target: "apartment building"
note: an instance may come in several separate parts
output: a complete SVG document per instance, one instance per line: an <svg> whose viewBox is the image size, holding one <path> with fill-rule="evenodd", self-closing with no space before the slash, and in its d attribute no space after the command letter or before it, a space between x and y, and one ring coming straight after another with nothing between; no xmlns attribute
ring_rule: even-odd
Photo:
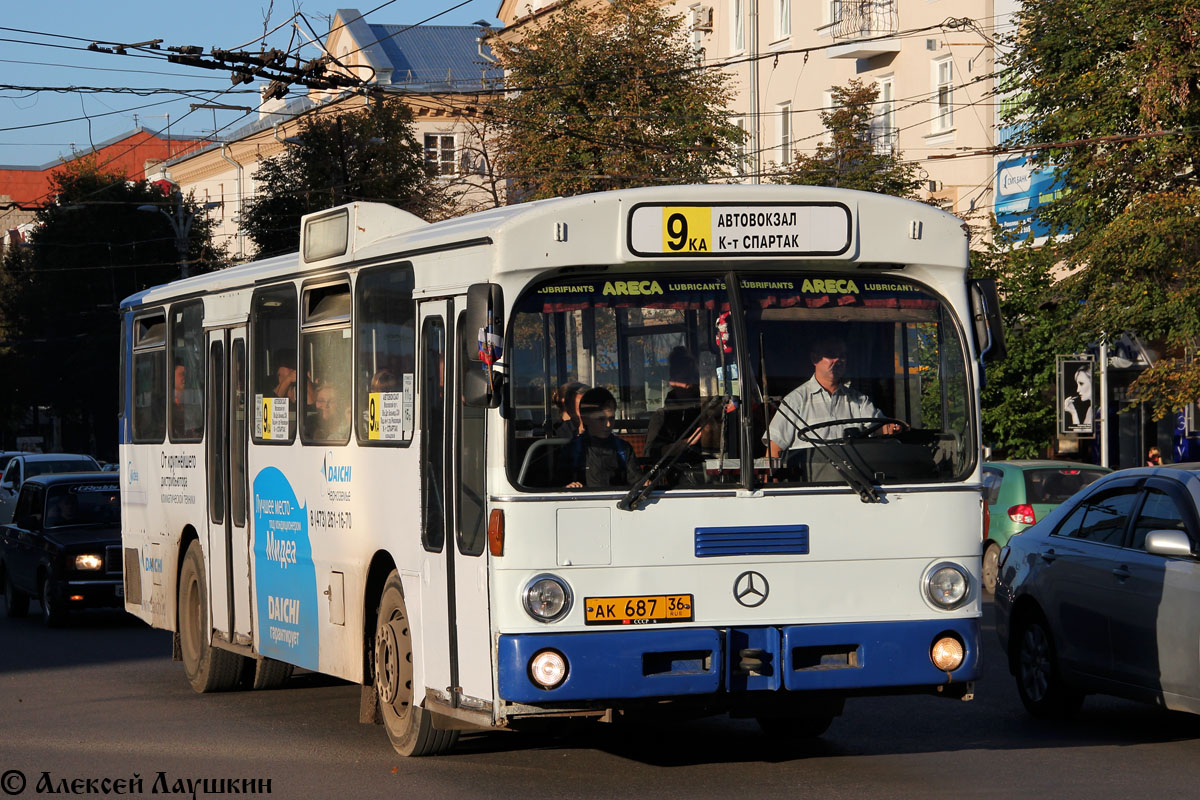
<svg viewBox="0 0 1200 800"><path fill-rule="evenodd" d="M748 134L741 180L766 182L799 153L811 153L826 134L819 115L832 107L832 89L856 78L879 87L879 97L872 135L876 147L920 164L926 194L960 215L982 222L993 209L995 164L991 155L974 153L995 144L993 98L995 0L675 0L669 7L683 15L700 65L728 72L738 90L729 114ZM505 35L516 35L532 19L549 14L567 2L589 2L593 0L504 0L497 15L506 24Z"/></svg>
<svg viewBox="0 0 1200 800"><path fill-rule="evenodd" d="M473 26L407 26L370 23L357 9L337 10L326 41L318 43L347 73L402 99L412 111L417 139L423 142L426 162L442 182L454 182L459 208L463 212L494 204L496 199L477 172L473 154L479 150L475 141L473 117L480 104L479 92L500 76L486 47L481 43L483 29ZM184 193L194 192L198 202L214 204L210 212L217 224L214 235L237 261L253 257L253 245L237 229L242 206L259 191L254 175L260 161L281 154L299 132L300 121L305 115L355 113L372 100L359 94L314 89L298 99L265 101L257 110L257 119L229 133L195 153L166 162L159 176L176 182Z"/></svg>

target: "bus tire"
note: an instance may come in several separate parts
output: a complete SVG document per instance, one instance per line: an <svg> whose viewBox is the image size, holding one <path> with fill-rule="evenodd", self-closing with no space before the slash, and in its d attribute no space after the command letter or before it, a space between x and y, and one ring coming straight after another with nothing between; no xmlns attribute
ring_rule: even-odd
<svg viewBox="0 0 1200 800"><path fill-rule="evenodd" d="M240 681L244 688L255 690L271 690L280 688L292 677L294 665L267 657L245 658L243 663Z"/></svg>
<svg viewBox="0 0 1200 800"><path fill-rule="evenodd" d="M410 623L404 602L402 586L397 572L392 570L383 588L377 613L373 665L373 676L380 714L389 739L397 753L406 757L434 755L446 752L455 744L459 732L434 729L431 714L416 704L414 696L412 638Z"/></svg>
<svg viewBox="0 0 1200 800"><path fill-rule="evenodd" d="M236 686L241 671L243 657L235 653L211 646L209 640L211 633L208 618L205 568L199 541L193 541L187 550L180 573L178 596L178 625L182 658L187 677L195 692L204 693L230 690Z"/></svg>
<svg viewBox="0 0 1200 800"><path fill-rule="evenodd" d="M11 618L20 618L26 616L28 610L29 596L14 586L4 571L0 569L0 578L3 582L6 608L6 617Z"/></svg>

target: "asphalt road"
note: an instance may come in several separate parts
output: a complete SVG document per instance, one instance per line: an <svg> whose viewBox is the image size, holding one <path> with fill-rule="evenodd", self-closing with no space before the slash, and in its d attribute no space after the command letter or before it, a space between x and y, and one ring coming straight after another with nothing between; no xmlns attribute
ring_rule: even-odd
<svg viewBox="0 0 1200 800"><path fill-rule="evenodd" d="M30 619L0 621L0 799L24 782L23 797L36 797L45 773L60 796L79 794L100 794L102 780L141 778L141 790L123 796L179 796L188 779L269 779L271 796L280 798L467 797L824 797L1055 797L1119 798L1195 796L1200 775L1200 719L1114 699L1090 698L1075 721L1041 723L1026 717L999 654L988 605L985 610L986 671L972 703L924 697L854 699L821 740L804 745L771 742L749 721L720 719L636 726L583 724L550 733L493 733L464 736L453 755L427 759L398 759L380 728L357 723L358 687L314 674L299 674L282 690L200 696L191 692L179 664L170 661L170 637L117 612L93 612L56 631L41 627L34 602Z"/></svg>

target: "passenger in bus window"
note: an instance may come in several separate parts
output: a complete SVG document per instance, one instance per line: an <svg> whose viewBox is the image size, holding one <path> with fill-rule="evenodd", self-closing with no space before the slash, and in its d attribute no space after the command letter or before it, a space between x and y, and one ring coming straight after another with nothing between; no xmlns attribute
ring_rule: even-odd
<svg viewBox="0 0 1200 800"><path fill-rule="evenodd" d="M295 351L282 351L276 354L274 361L277 365L276 371L277 383L272 392L275 397L286 397L293 402L297 401L295 386L298 375L295 365Z"/></svg>
<svg viewBox="0 0 1200 800"><path fill-rule="evenodd" d="M395 392L400 390L401 386L400 382L394 372L386 368L377 371L372 377L370 381L369 388L369 393L378 393Z"/></svg>
<svg viewBox="0 0 1200 800"><path fill-rule="evenodd" d="M684 346L676 346L668 356L668 384L670 388L665 397L663 406L655 411L650 419L647 430L648 456L654 460L660 458L664 450L679 441L700 413L699 371L695 360ZM698 463L703 459L699 446L703 428L699 427L680 446L687 448L678 458L679 463Z"/></svg>
<svg viewBox="0 0 1200 800"><path fill-rule="evenodd" d="M607 389L596 387L582 394L580 409L584 430L567 444L568 488L601 488L630 486L640 478L632 445L612 433L616 410L616 400Z"/></svg>
<svg viewBox="0 0 1200 800"><path fill-rule="evenodd" d="M171 419L172 436L176 438L190 438L200 436L202 428L202 406L197 390L188 388L188 378L186 365L180 362L174 366Z"/></svg>
<svg viewBox="0 0 1200 800"><path fill-rule="evenodd" d="M847 362L847 350L845 342L837 336L822 336L811 343L809 355L814 370L812 378L791 391L784 397L779 410L772 419L765 437L772 458L780 458L786 451L812 447L810 439L842 439L847 428L861 428L865 423L820 425L839 420L881 418L885 416L866 395L848 386L844 379ZM897 423L886 423L878 431L885 436L900 431Z"/></svg>
<svg viewBox="0 0 1200 800"><path fill-rule="evenodd" d="M350 409L340 386L335 382L326 382L317 390L315 404L317 415L314 431L314 438L320 440L339 440L347 437L350 421Z"/></svg>
<svg viewBox="0 0 1200 800"><path fill-rule="evenodd" d="M580 414L580 403L584 394L590 389L586 384L576 381L572 381L564 384L555 390L552 397L553 403L559 414L559 419L546 426L550 431L553 438L572 438L583 432L583 424Z"/></svg>

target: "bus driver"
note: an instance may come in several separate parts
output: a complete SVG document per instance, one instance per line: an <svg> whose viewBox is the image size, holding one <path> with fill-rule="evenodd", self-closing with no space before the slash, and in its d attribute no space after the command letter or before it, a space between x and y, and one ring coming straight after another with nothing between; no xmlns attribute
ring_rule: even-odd
<svg viewBox="0 0 1200 800"><path fill-rule="evenodd" d="M779 458L786 452L813 446L808 439L841 439L847 427L860 427L863 423L820 425L838 420L873 418L885 418L868 397L845 383L846 343L838 337L826 335L815 339L810 346L809 356L814 369L812 378L791 391L783 400L780 409L773 418L765 437L771 458ZM879 430L884 435L892 435L901 428L897 423L885 423Z"/></svg>

